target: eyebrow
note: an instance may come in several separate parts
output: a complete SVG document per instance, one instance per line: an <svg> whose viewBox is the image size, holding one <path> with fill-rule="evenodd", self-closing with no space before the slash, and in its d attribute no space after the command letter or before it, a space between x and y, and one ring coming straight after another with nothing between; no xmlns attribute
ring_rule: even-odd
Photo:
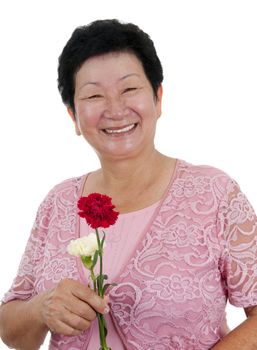
<svg viewBox="0 0 257 350"><path fill-rule="evenodd" d="M140 77L140 75L136 73L132 73L128 74L120 78L119 81L123 80L132 76L135 76Z"/></svg>
<svg viewBox="0 0 257 350"><path fill-rule="evenodd" d="M136 73L131 73L127 74L118 79L118 81L122 81L132 76L135 76L140 77L140 75ZM87 82L80 87L79 90L83 88L88 85L92 85L97 86L101 84L99 82L89 81Z"/></svg>

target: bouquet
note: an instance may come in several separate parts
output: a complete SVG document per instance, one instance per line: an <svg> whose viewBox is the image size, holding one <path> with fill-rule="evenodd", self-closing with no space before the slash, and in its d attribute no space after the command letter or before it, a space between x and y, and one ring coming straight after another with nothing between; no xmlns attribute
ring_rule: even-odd
<svg viewBox="0 0 257 350"><path fill-rule="evenodd" d="M109 277L103 273L103 252L105 245L105 234L104 230L100 235L99 227L106 228L114 224L118 217L119 213L113 209L116 207L112 204L111 198L105 195L97 193L93 193L86 197L80 197L77 204L79 210L78 215L86 220L86 222L96 231L87 236L71 241L68 246L67 249L70 254L80 257L83 264L90 272L90 276L93 283L93 289L99 296L103 298L108 288L114 284L104 283ZM107 338L107 328L104 315L97 313L99 329L100 344L101 346L99 350L112 350L107 345L106 336ZM99 273L95 274L94 269L97 263L99 257Z"/></svg>

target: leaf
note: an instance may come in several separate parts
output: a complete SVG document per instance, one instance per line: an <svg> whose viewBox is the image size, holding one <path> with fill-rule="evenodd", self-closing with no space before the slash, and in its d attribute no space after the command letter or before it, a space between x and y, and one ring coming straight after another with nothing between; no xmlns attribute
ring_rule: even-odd
<svg viewBox="0 0 257 350"><path fill-rule="evenodd" d="M93 258L92 264L92 268L94 268L97 262L99 254L99 252L100 251L96 250Z"/></svg>
<svg viewBox="0 0 257 350"><path fill-rule="evenodd" d="M108 279L108 275L104 274L105 275L99 275L97 276L97 280L99 280L99 282L103 283L103 281Z"/></svg>
<svg viewBox="0 0 257 350"><path fill-rule="evenodd" d="M103 276L102 275L98 275L97 277L97 281L102 282L103 280Z"/></svg>
<svg viewBox="0 0 257 350"><path fill-rule="evenodd" d="M112 285L108 283L109 284L105 284L103 288L103 292L105 295L106 290Z"/></svg>
<svg viewBox="0 0 257 350"><path fill-rule="evenodd" d="M105 294L108 288L112 286L117 286L117 283L108 283L104 285L103 289L103 293Z"/></svg>
<svg viewBox="0 0 257 350"><path fill-rule="evenodd" d="M98 275L96 279L97 281L97 286L100 293L102 290L103 283L104 279L104 276L102 275Z"/></svg>

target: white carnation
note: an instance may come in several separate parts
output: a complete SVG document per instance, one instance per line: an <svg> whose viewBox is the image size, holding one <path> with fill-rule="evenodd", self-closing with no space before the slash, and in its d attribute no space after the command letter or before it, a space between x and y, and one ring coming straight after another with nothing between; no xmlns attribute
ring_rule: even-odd
<svg viewBox="0 0 257 350"><path fill-rule="evenodd" d="M71 240L67 248L68 253L72 255L80 257L81 256L94 256L95 253L98 248L96 233L91 233L87 236L86 236L79 238L75 240Z"/></svg>

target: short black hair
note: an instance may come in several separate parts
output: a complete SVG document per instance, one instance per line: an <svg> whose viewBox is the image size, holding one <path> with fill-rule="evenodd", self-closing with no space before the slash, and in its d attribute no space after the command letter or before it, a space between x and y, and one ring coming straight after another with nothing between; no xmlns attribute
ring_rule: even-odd
<svg viewBox="0 0 257 350"><path fill-rule="evenodd" d="M59 58L58 73L58 88L65 105L69 107L75 112L74 100L75 86L75 75L85 61L90 58L96 56L113 52L130 52L136 55L142 64L145 73L153 89L155 97L157 97L157 91L163 80L163 71L161 63L157 55L153 42L147 33L140 29L137 25L130 23L123 23L115 19L109 19L105 20L97 20L87 25L78 27L74 31L64 48Z"/></svg>

